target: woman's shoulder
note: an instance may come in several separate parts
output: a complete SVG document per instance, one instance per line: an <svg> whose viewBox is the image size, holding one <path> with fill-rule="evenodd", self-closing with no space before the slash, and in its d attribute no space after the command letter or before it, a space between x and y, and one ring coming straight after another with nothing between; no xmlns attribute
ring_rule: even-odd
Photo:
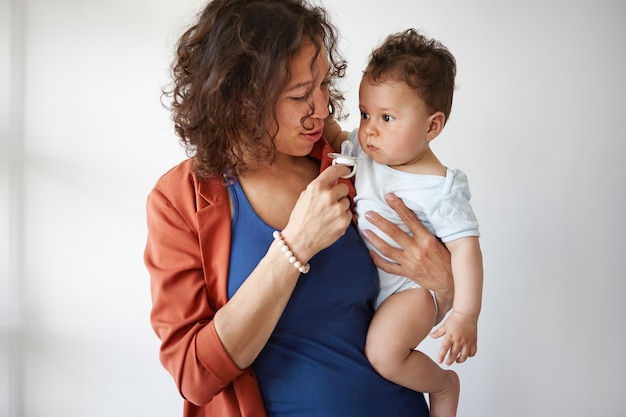
<svg viewBox="0 0 626 417"><path fill-rule="evenodd" d="M222 178L199 178L195 172L193 165L193 159L189 158L181 162L164 173L157 181L150 195L158 194L162 196L174 206L182 206L193 205L196 210L200 210L203 206L212 204L228 198L227 190Z"/></svg>
<svg viewBox="0 0 626 417"><path fill-rule="evenodd" d="M190 158L184 160L175 166L171 168L160 177L157 181L154 188L157 189L166 189L172 186L172 184L180 185L181 181L189 180L193 180L195 176L193 168L193 160Z"/></svg>

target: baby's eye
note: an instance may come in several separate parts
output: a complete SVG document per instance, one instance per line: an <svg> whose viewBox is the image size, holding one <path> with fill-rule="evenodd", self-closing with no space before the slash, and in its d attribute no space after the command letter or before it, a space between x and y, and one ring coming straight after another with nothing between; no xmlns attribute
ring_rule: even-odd
<svg viewBox="0 0 626 417"><path fill-rule="evenodd" d="M387 114L384 114L383 117L382 117L385 122L390 122L394 120L395 119L391 116Z"/></svg>
<svg viewBox="0 0 626 417"><path fill-rule="evenodd" d="M365 120L369 119L369 114L364 112L361 112L361 118Z"/></svg>

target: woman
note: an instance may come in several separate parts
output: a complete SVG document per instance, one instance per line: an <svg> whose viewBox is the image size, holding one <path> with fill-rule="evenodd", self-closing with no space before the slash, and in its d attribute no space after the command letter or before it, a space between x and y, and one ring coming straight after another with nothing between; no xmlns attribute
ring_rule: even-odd
<svg viewBox="0 0 626 417"><path fill-rule="evenodd" d="M193 156L162 176L148 198L148 240L144 259L150 273L153 304L150 323L161 340L161 361L174 378L185 403L184 416L384 416L429 415L423 395L395 385L375 374L362 352L377 290L376 266L418 280L422 286L436 291L443 311L449 309L452 286L448 253L424 229L397 198L390 201L415 234L412 238L372 212L371 221L397 240L404 250L392 249L371 233L364 236L395 264L373 255L373 264L353 225L350 204L353 186L342 178L349 169L331 165L326 153L333 151L321 136L330 109L339 109L341 96L334 88L332 80L343 75L345 64L336 51L336 34L322 10L297 0L216 0L207 5L196 23L180 38L173 70L172 111L177 133Z"/></svg>

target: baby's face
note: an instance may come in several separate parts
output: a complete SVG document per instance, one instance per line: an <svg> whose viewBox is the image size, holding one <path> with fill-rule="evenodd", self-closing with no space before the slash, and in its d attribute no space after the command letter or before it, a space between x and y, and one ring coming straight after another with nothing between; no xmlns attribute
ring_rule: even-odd
<svg viewBox="0 0 626 417"><path fill-rule="evenodd" d="M427 133L430 125L430 114L423 100L403 82L390 80L380 83L372 83L365 77L361 82L359 92L360 123L359 136L359 141L364 151L378 163L394 167L413 163L420 158L428 149Z"/></svg>

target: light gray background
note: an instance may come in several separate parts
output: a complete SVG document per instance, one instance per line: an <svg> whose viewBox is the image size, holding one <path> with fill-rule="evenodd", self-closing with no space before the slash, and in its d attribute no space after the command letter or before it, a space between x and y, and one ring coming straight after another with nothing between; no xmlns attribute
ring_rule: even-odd
<svg viewBox="0 0 626 417"><path fill-rule="evenodd" d="M467 171L473 191L473 203L481 222L485 267L484 307L480 322L478 356L455 368L462 378L461 417L623 416L625 284L624 261L626 152L625 79L626 6L621 0L476 1L324 0L343 36L342 47L350 64L347 88L348 129L358 126L356 88L369 51L388 33L414 27L444 42L458 58L458 85L451 120L433 147L445 164ZM0 417L113 416L181 416L181 402L171 379L158 362L158 342L149 326L149 280L142 261L145 232L144 199L159 175L185 157L174 135L168 113L159 105L160 87L168 81L168 68L174 41L203 2L198 0L0 0ZM426 342L423 349L432 354L440 343Z"/></svg>

